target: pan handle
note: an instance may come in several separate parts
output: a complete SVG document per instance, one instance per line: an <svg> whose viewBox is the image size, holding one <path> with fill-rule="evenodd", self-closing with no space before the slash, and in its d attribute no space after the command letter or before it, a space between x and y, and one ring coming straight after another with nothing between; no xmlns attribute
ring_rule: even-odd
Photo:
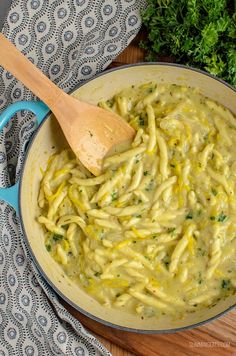
<svg viewBox="0 0 236 356"><path fill-rule="evenodd" d="M21 101L15 103L11 105L0 114L0 132L6 124L10 121L13 115L19 111L26 110L33 112L36 116L38 125L41 123L50 110L43 102L39 101ZM16 184L8 188L0 188L0 200L4 201L11 205L15 210L18 216L19 212L19 198L18 200L19 194L19 180Z"/></svg>

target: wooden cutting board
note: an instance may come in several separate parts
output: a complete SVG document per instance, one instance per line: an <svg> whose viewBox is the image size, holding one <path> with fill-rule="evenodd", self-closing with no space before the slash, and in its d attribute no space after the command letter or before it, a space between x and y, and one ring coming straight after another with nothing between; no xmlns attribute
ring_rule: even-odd
<svg viewBox="0 0 236 356"><path fill-rule="evenodd" d="M206 355L213 356L236 356L236 309L215 321L194 329L173 334L154 335L147 335L125 332L105 326L86 317L64 302L63 303L73 316L74 316L86 327L95 334L107 348L111 351L113 356L129 356L133 355L152 356L187 356L191 355L198 356ZM110 66L110 68L125 64L140 62L144 60L144 52L137 46L140 40L144 35L142 31L131 44Z"/></svg>
<svg viewBox="0 0 236 356"><path fill-rule="evenodd" d="M67 305L67 309L86 327L91 331L96 334L105 346L112 351L113 343L129 351L135 355L148 356L190 356L188 355L201 356L205 355L214 356L236 356L236 310L235 310L216 320L203 326L194 329L176 333L174 334L150 335L131 333L118 330L105 326L88 318L76 311L71 307ZM125 356L131 355L118 349L114 349L113 356ZM105 339L111 340L106 344ZM98 335L102 336L101 339Z"/></svg>

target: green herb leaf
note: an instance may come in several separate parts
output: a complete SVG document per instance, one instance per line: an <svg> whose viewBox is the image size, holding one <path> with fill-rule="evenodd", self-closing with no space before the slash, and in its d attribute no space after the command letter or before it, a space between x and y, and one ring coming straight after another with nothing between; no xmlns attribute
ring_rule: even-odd
<svg viewBox="0 0 236 356"><path fill-rule="evenodd" d="M228 217L226 217L228 216L222 213L224 212L221 212L219 216L218 215L217 220L218 222L222 222L226 221Z"/></svg>
<svg viewBox="0 0 236 356"><path fill-rule="evenodd" d="M235 16L235 1L221 0L147 0L147 5L142 12L142 22L147 31L147 38L140 42L140 47L146 51L146 60L151 61L162 60L164 56L177 63L185 64L206 70L212 74L220 77L236 87L236 52L235 41L236 35Z"/></svg>
<svg viewBox="0 0 236 356"><path fill-rule="evenodd" d="M230 280L222 280L221 287L223 289L228 289L230 285Z"/></svg>
<svg viewBox="0 0 236 356"><path fill-rule="evenodd" d="M211 191L214 196L216 196L218 193L216 189L212 188Z"/></svg>
<svg viewBox="0 0 236 356"><path fill-rule="evenodd" d="M50 244L47 244L46 247L47 251L50 252L52 248Z"/></svg>
<svg viewBox="0 0 236 356"><path fill-rule="evenodd" d="M145 124L144 119L140 117L139 120L139 126L144 126Z"/></svg>
<svg viewBox="0 0 236 356"><path fill-rule="evenodd" d="M173 234L175 232L176 228L172 227L174 228L168 228L167 231L168 233Z"/></svg>
<svg viewBox="0 0 236 356"><path fill-rule="evenodd" d="M186 217L186 220L191 219L193 219L193 215L192 212L190 212L186 215L185 219Z"/></svg>
<svg viewBox="0 0 236 356"><path fill-rule="evenodd" d="M96 272L95 271L94 276L98 277L102 274L100 272Z"/></svg>
<svg viewBox="0 0 236 356"><path fill-rule="evenodd" d="M111 195L112 202L113 201L117 200L118 196L117 198L117 192L112 192Z"/></svg>
<svg viewBox="0 0 236 356"><path fill-rule="evenodd" d="M59 241L63 239L63 236L58 234L53 234L52 238L55 242Z"/></svg>

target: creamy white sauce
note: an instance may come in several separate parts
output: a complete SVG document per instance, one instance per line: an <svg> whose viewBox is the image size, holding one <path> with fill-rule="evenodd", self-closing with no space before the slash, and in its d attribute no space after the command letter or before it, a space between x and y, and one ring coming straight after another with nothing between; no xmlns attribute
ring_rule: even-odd
<svg viewBox="0 0 236 356"><path fill-rule="evenodd" d="M221 298L234 293L236 289L236 203L235 194L236 172L236 119L228 110L201 95L198 90L174 85L160 85L150 83L137 87L131 87L123 91L107 102L101 102L100 106L115 111L126 119L138 132L130 150L105 159L103 174L95 178L79 164L70 151L64 151L52 158L42 180L39 201L42 211L38 221L44 225L46 233L45 245L54 259L60 263L67 274L100 302L109 307L120 308L146 316L165 314L181 317L200 308L213 305Z"/></svg>

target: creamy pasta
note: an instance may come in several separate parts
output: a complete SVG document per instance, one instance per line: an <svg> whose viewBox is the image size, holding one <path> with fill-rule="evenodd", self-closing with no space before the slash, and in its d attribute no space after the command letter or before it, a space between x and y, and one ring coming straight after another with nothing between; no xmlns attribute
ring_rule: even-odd
<svg viewBox="0 0 236 356"><path fill-rule="evenodd" d="M207 306L212 306L220 299L236 292L236 150L234 144L236 140L236 120L230 111L200 94L197 89L173 85L148 83L140 86L133 86L122 91L109 100L98 103L101 107L114 111L121 115L137 132L131 147L127 151L105 158L103 173L96 178L81 165L70 150L66 150L51 157L42 178L38 202L42 212L38 220L45 230L45 246L53 258L61 265L68 276L79 284L91 295L107 307L124 308L129 312L138 313L140 317L167 314L181 316Z"/></svg>

